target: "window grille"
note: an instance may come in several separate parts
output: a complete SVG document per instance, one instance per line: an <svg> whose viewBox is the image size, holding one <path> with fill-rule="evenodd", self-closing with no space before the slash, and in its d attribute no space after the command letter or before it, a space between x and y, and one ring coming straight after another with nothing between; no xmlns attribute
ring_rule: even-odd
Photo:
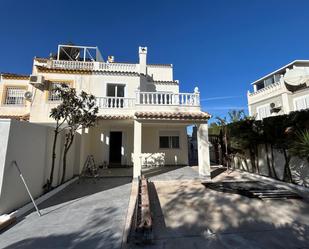
<svg viewBox="0 0 309 249"><path fill-rule="evenodd" d="M53 82L49 84L49 88L48 101L60 101L61 99L58 92L56 90L57 87L61 87L59 86L66 84L64 83L57 83Z"/></svg>
<svg viewBox="0 0 309 249"><path fill-rule="evenodd" d="M16 87L8 87L6 90L6 95L5 104L8 105L25 105L25 99L24 95L26 91L25 89Z"/></svg>
<svg viewBox="0 0 309 249"><path fill-rule="evenodd" d="M294 110L297 111L307 109L309 108L309 95L304 96L300 97L294 99Z"/></svg>

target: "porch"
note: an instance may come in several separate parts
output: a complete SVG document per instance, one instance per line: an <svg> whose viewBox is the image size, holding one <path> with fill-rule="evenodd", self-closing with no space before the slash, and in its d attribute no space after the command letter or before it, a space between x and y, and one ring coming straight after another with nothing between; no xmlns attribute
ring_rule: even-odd
<svg viewBox="0 0 309 249"><path fill-rule="evenodd" d="M201 112L193 114L175 113L140 113L136 112L134 116L126 115L105 115L98 121L96 126L83 131L81 143L81 152L80 161L82 166L89 155L93 155L95 164L100 166L100 176L123 176L127 176L131 175L135 178L150 169L161 169L166 166L179 167L189 165L188 153L187 126L195 124L198 128L198 134L199 174L203 177L210 177L210 170L207 120L209 115Z"/></svg>

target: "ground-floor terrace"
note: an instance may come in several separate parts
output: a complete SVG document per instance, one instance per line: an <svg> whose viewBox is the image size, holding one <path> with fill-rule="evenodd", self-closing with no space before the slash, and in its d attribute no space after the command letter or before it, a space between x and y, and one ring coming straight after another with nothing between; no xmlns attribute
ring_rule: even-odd
<svg viewBox="0 0 309 249"><path fill-rule="evenodd" d="M73 183L60 192L40 205L42 216L40 217L33 211L20 218L16 224L0 234L0 248L8 249L13 248L33 249L56 248L116 248L151 248L155 249L172 248L183 249L192 248L219 248L226 249L237 248L241 249L254 248L274 248L303 249L308 248L309 234L309 213L308 191L298 190L284 183L276 181L269 181L255 175L238 171L224 172L213 178L211 182L255 182L266 183L276 187L281 186L299 194L303 199L273 199L265 200L250 198L241 195L213 190L204 185L200 179L197 167L171 167L169 171L158 172L149 177L150 181L149 188L153 222L153 243L149 245L125 244L125 225L127 218L132 183L131 178L123 177L118 177L94 179L81 179Z"/></svg>
<svg viewBox="0 0 309 249"><path fill-rule="evenodd" d="M96 165L103 169L122 168L125 175L130 175L128 171L132 170L132 176L135 178L141 175L141 171L164 166L184 166L189 165L189 154L187 130L188 126L196 125L198 133L197 139L198 143L199 172L202 177L210 177L210 171L208 132L207 122L209 115L200 111L197 115L182 113L167 113L148 112L144 113L136 113L135 116L125 115L108 115L100 116L95 126L84 130L81 137L81 154L80 163L86 162L89 155L93 156ZM108 172L107 170L102 172Z"/></svg>

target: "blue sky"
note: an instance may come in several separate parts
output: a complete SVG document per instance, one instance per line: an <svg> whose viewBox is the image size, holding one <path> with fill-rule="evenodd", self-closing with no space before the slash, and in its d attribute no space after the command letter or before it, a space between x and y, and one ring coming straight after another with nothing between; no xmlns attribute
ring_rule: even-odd
<svg viewBox="0 0 309 249"><path fill-rule="evenodd" d="M117 61L138 61L137 49L139 45L148 46L148 63L174 63L174 78L181 81L181 92L192 92L195 86L200 87L203 109L215 116L225 116L229 109L247 108L246 91L252 88L249 83L295 59L309 59L309 0L253 0L173 1L116 1L57 1L18 1L1 0L0 29L0 72L31 73L32 57L37 56L43 57L56 50L57 44L69 41L83 45L98 45L105 59L108 55L114 55Z"/></svg>

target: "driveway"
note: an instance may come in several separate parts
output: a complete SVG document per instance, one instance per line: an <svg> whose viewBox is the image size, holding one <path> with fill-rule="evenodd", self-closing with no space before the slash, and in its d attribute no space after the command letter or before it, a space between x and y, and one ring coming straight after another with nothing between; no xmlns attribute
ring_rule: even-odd
<svg viewBox="0 0 309 249"><path fill-rule="evenodd" d="M43 216L39 218L34 211L23 218L11 228L0 234L0 248L11 249L16 249L21 248L26 249L68 248L72 249L83 248L102 248L106 249L113 248L121 248L122 237L131 189L131 178L101 178L95 181L91 179L83 179L70 185L60 192L40 205L39 207L42 211Z"/></svg>
<svg viewBox="0 0 309 249"><path fill-rule="evenodd" d="M275 249L300 249L309 248L309 204L307 199L292 199L264 200L249 198L241 195L221 192L206 188L200 181L190 179L194 172L190 172L187 180L177 180L172 177L184 174L183 168L180 172L170 172L163 178L154 178L150 184L150 191L154 225L154 244L142 248L161 249L185 249L189 248L200 249L208 248L217 249L229 249L233 248L242 249ZM223 173L213 180L218 181L226 180L231 181L261 180L250 174L244 174L237 172L229 174ZM309 193L298 193L306 197ZM136 247L131 244L131 248Z"/></svg>

